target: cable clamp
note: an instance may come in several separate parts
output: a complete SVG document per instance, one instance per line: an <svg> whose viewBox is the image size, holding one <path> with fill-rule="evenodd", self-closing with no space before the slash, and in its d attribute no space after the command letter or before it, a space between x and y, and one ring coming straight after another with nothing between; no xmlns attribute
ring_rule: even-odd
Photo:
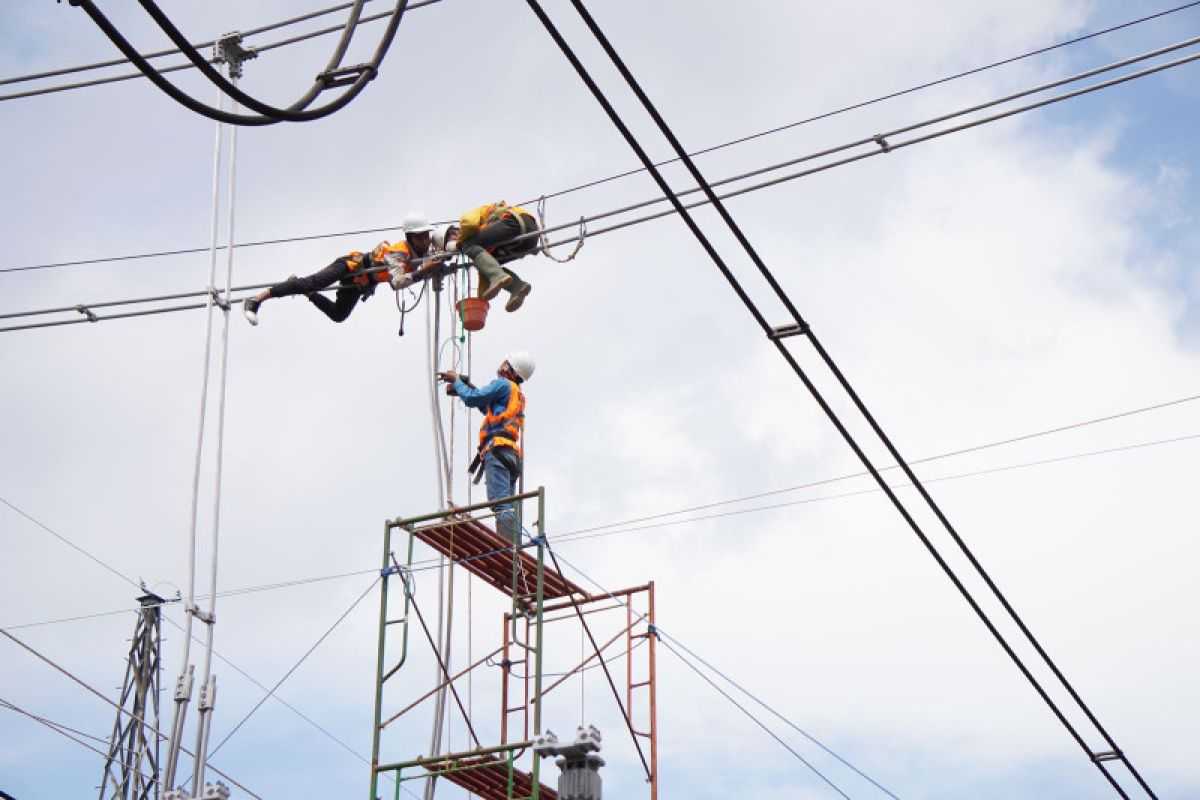
<svg viewBox="0 0 1200 800"><path fill-rule="evenodd" d="M214 63L227 63L229 71L229 76L235 80L240 79L243 75L242 64L246 61L257 57L258 53L255 48L242 46L243 36L240 32L234 31L219 37L214 44L213 59Z"/></svg>
<svg viewBox="0 0 1200 800"><path fill-rule="evenodd" d="M658 630L656 625L652 624L647 624L647 637L658 638Z"/></svg>
<svg viewBox="0 0 1200 800"><path fill-rule="evenodd" d="M405 575L405 568L402 566L397 564L395 565L386 567L380 570L380 575L382 579L393 575Z"/></svg>
<svg viewBox="0 0 1200 800"><path fill-rule="evenodd" d="M533 546L537 546L548 547L548 541L544 534L536 537L530 537L529 545Z"/></svg>
<svg viewBox="0 0 1200 800"><path fill-rule="evenodd" d="M1118 749L1115 750L1099 752L1091 754L1091 758L1094 763L1099 763L1107 761L1121 760L1125 759L1123 753Z"/></svg>
<svg viewBox="0 0 1200 800"><path fill-rule="evenodd" d="M89 322L95 322L99 321L99 317L86 306L81 304L75 306L75 310L79 313L87 317Z"/></svg>
<svg viewBox="0 0 1200 800"><path fill-rule="evenodd" d="M359 65L330 70L321 73L316 77L322 84L324 89L354 84L360 80L363 75L367 75L367 81L373 80L379 74L377 69L373 64L365 63Z"/></svg>
<svg viewBox="0 0 1200 800"><path fill-rule="evenodd" d="M784 325L773 327L767 337L774 341L793 336L802 335L809 335L811 328L805 321L800 323L791 323Z"/></svg>
<svg viewBox="0 0 1200 800"><path fill-rule="evenodd" d="M214 287L209 287L209 294L214 304L218 307L227 312L231 310L231 303L222 297L221 293Z"/></svg>
<svg viewBox="0 0 1200 800"><path fill-rule="evenodd" d="M874 142L878 145L883 153L888 153L892 150L892 146L888 142L882 134L877 134L872 137Z"/></svg>
<svg viewBox="0 0 1200 800"><path fill-rule="evenodd" d="M216 620L215 612L206 613L197 606L194 605L186 610L187 612L206 624L211 625L215 624Z"/></svg>

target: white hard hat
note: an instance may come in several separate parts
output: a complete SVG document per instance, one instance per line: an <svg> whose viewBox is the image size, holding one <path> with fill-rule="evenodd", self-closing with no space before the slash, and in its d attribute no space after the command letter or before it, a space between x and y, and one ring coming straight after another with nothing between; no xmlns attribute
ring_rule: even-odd
<svg viewBox="0 0 1200 800"><path fill-rule="evenodd" d="M402 223L402 227L405 234L422 233L433 231L433 227L426 216L422 213L418 212L410 212L405 218Z"/></svg>
<svg viewBox="0 0 1200 800"><path fill-rule="evenodd" d="M535 370L535 363L533 358L527 351L519 351L508 354L506 360L513 371L521 377L522 381L526 381L530 379Z"/></svg>

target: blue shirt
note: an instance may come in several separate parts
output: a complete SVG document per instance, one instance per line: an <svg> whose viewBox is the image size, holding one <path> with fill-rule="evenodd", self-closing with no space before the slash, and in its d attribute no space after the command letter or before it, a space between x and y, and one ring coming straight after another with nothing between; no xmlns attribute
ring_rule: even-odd
<svg viewBox="0 0 1200 800"><path fill-rule="evenodd" d="M511 383L508 379L498 378L482 388L474 388L467 386L460 377L453 385L456 393L462 399L466 406L479 409L496 414L502 413L507 407L511 397Z"/></svg>

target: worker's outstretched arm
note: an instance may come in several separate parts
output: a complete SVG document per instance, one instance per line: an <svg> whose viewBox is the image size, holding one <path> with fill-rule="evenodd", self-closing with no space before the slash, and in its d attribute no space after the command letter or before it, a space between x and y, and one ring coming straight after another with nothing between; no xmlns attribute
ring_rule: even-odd
<svg viewBox="0 0 1200 800"><path fill-rule="evenodd" d="M496 403L507 402L507 396L510 390L508 381L498 378L482 388L474 388L467 385L459 376L453 383L454 391L469 408L485 408Z"/></svg>

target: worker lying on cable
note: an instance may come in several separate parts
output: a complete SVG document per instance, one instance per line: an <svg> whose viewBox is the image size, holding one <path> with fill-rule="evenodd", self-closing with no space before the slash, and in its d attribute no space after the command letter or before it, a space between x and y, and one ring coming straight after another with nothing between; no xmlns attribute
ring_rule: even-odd
<svg viewBox="0 0 1200 800"><path fill-rule="evenodd" d="M422 261L419 270L413 260L437 254L439 250L432 247L433 227L424 215L412 212L403 222L405 241L394 244L384 241L369 253L353 252L337 259L320 271L304 277L293 276L244 301L243 312L252 325L258 325L258 309L268 299L302 294L330 319L339 323L347 319L358 303L366 300L373 294L379 283L388 282L397 289L407 286L423 272L437 265L438 261ZM330 287L339 284L333 301L318 291Z"/></svg>
<svg viewBox="0 0 1200 800"><path fill-rule="evenodd" d="M450 227L444 234L445 240L442 244L448 252L459 250L471 259L479 274L478 297L491 301L502 289L509 295L505 308L509 313L519 309L533 288L510 269L501 266L538 251L538 222L524 208L509 206L503 201L481 206L462 215L458 225ZM513 239L528 233L533 235L514 241Z"/></svg>
<svg viewBox="0 0 1200 800"><path fill-rule="evenodd" d="M527 352L517 352L509 355L497 370L498 378L482 388L474 388L463 377L452 371L439 373L438 377L447 383L446 392L461 398L467 407L484 410L485 416L480 430L478 452L470 468L478 482L480 471L485 476L488 501L515 496L523 465L521 438L525 415L525 399L521 386L534 372L535 362ZM498 532L515 542L520 542L520 527L511 503L500 503L492 507L496 514Z"/></svg>

